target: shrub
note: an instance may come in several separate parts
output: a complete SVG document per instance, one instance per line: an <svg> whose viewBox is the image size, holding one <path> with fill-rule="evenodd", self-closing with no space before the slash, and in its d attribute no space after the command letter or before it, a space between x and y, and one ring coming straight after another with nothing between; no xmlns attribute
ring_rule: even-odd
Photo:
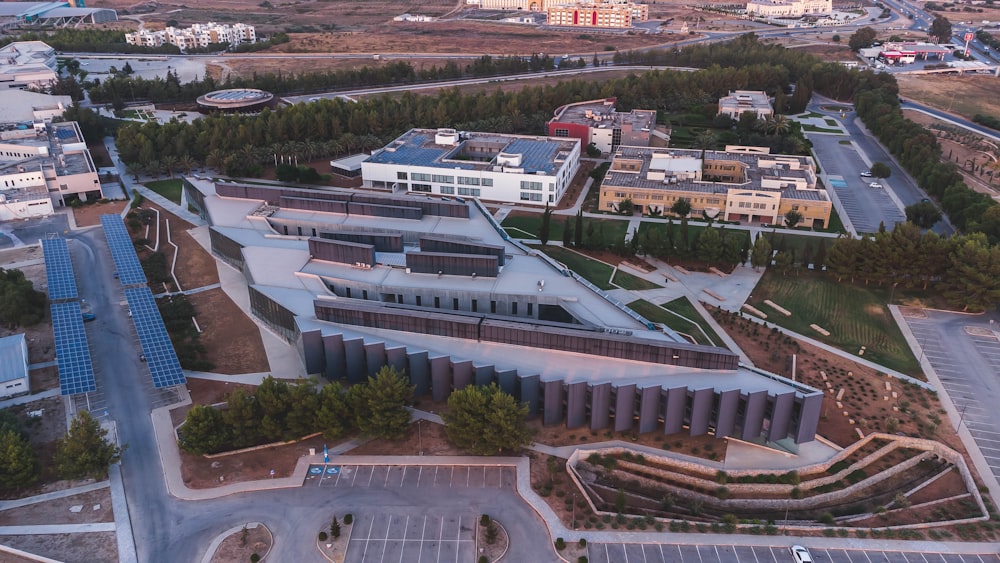
<svg viewBox="0 0 1000 563"><path fill-rule="evenodd" d="M322 531L318 533L318 537L319 541L326 541L328 538L327 532Z"/></svg>
<svg viewBox="0 0 1000 563"><path fill-rule="evenodd" d="M834 516L828 512L824 512L818 519L819 522L825 524L830 525L834 523Z"/></svg>
<svg viewBox="0 0 1000 563"><path fill-rule="evenodd" d="M556 549L560 551L564 549L565 549L566 545L565 540L561 537L560 537L556 539L554 544Z"/></svg>
<svg viewBox="0 0 1000 563"><path fill-rule="evenodd" d="M343 519L343 523L346 525L351 525L353 521L353 514L349 513L345 515Z"/></svg>
<svg viewBox="0 0 1000 563"><path fill-rule="evenodd" d="M260 555L256 553L253 553L250 557L250 559L251 563L258 563L260 560Z"/></svg>
<svg viewBox="0 0 1000 563"><path fill-rule="evenodd" d="M578 542L579 547L586 547L587 543L587 540L584 538L580 538L580 539Z"/></svg>
<svg viewBox="0 0 1000 563"><path fill-rule="evenodd" d="M483 555L481 555L478 559L478 563L489 563L489 560L487 556Z"/></svg>
<svg viewBox="0 0 1000 563"><path fill-rule="evenodd" d="M587 556L579 556L577 560L577 563L588 563L588 561L589 561Z"/></svg>
<svg viewBox="0 0 1000 563"><path fill-rule="evenodd" d="M480 520L480 524L481 526L485 526L489 525L491 520L490 516L486 514L482 514Z"/></svg>

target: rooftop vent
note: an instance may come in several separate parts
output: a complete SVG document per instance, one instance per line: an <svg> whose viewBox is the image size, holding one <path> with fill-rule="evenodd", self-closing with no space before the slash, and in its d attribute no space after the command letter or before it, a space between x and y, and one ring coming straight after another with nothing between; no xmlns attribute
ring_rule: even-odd
<svg viewBox="0 0 1000 563"><path fill-rule="evenodd" d="M435 136L435 144L446 146L453 146L457 144L459 140L459 134L455 129L445 128L437 129Z"/></svg>

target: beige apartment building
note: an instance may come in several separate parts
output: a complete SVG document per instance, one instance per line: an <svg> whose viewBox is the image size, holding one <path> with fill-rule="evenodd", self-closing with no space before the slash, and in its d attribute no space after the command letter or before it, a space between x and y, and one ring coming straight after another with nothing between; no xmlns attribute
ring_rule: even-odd
<svg viewBox="0 0 1000 563"><path fill-rule="evenodd" d="M632 26L634 22L642 22L648 20L648 6L644 4L636 4L629 2L575 2L549 5L547 9L547 24L551 26L569 27L627 28Z"/></svg>

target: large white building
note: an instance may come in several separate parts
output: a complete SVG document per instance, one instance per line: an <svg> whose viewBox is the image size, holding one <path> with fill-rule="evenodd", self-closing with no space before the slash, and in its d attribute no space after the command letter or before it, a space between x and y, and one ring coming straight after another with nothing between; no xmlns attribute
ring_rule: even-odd
<svg viewBox="0 0 1000 563"><path fill-rule="evenodd" d="M459 132L453 129L412 129L365 160L361 166L364 187L377 189L476 198L493 201L544 205L558 202L571 182L579 166L580 142L575 139L481 133Z"/></svg>
<svg viewBox="0 0 1000 563"><path fill-rule="evenodd" d="M765 92L761 91L738 90L732 92L727 96L721 97L718 103L718 113L727 115L733 119L739 120L743 113L755 113L759 119L766 119L774 115L774 111L769 98Z"/></svg>
<svg viewBox="0 0 1000 563"><path fill-rule="evenodd" d="M25 88L42 89L52 86L57 80L56 70L57 66L55 51L52 47L41 41L25 41L12 43L0 48L0 88L12 88L21 89Z"/></svg>
<svg viewBox="0 0 1000 563"><path fill-rule="evenodd" d="M0 132L0 221L52 214L54 206L61 206L73 199L103 198L98 172L76 122L53 123L38 120L29 127Z"/></svg>
<svg viewBox="0 0 1000 563"><path fill-rule="evenodd" d="M30 389L28 356L28 352L25 335L21 333L0 339L0 398L4 398L29 393Z"/></svg>
<svg viewBox="0 0 1000 563"><path fill-rule="evenodd" d="M809 15L824 15L832 12L832 0L748 0L746 10L747 15L766 18L773 17L799 17Z"/></svg>
<svg viewBox="0 0 1000 563"><path fill-rule="evenodd" d="M240 23L232 24L218 24L213 21L206 24L194 24L189 28L181 29L169 27L161 31L140 30L135 32L126 34L126 43L132 45L138 45L150 47L158 47L168 44L174 45L183 50L208 47L210 44L225 43L235 46L244 43L252 43L256 42L255 26Z"/></svg>

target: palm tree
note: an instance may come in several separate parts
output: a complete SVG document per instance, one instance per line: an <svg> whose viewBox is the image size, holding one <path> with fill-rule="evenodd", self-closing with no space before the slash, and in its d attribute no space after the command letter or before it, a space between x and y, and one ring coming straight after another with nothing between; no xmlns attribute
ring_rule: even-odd
<svg viewBox="0 0 1000 563"><path fill-rule="evenodd" d="M238 158L245 164L249 166L257 163L255 147L253 145L247 144L240 148L237 154Z"/></svg>
<svg viewBox="0 0 1000 563"><path fill-rule="evenodd" d="M158 179L161 173L161 163L156 160L151 160L144 165L144 168L147 173L155 179Z"/></svg>
<svg viewBox="0 0 1000 563"><path fill-rule="evenodd" d="M191 175L191 169L197 166L198 162L189 154L183 154L178 161L178 166L184 170L185 175Z"/></svg>
<svg viewBox="0 0 1000 563"><path fill-rule="evenodd" d="M133 176L133 180L138 183L139 179L139 176L143 169L140 165L134 163L126 165L126 170L127 174Z"/></svg>
<svg viewBox="0 0 1000 563"><path fill-rule="evenodd" d="M717 141L717 137L711 130L705 129L698 134L695 138L695 145L700 149L704 151L713 148Z"/></svg>
<svg viewBox="0 0 1000 563"><path fill-rule="evenodd" d="M178 164L178 158L172 155L166 155L161 158L160 163L162 167L169 175L171 179L174 177L174 172Z"/></svg>
<svg viewBox="0 0 1000 563"><path fill-rule="evenodd" d="M225 152L217 148L213 148L208 154L206 158L206 164L210 167L218 171L219 171L223 168L226 158Z"/></svg>
<svg viewBox="0 0 1000 563"><path fill-rule="evenodd" d="M776 135L780 135L787 134L791 128L791 123L787 117L779 114L769 119L769 125L768 127L771 132Z"/></svg>

